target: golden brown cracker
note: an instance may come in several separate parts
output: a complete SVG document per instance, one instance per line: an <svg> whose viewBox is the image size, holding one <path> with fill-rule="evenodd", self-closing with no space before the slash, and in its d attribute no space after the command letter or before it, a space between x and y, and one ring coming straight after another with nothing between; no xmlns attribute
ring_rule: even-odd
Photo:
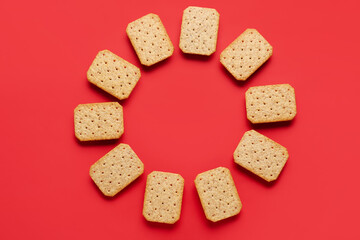
<svg viewBox="0 0 360 240"><path fill-rule="evenodd" d="M181 50L185 53L192 54L205 55L209 56L216 51L217 38L218 34L219 22L219 13L215 9L209 8L196 7L190 6L184 10L182 20L180 39L179 46Z"/></svg>
<svg viewBox="0 0 360 240"><path fill-rule="evenodd" d="M148 175L147 180L145 192L144 202L143 209L143 215L145 219L151 222L156 222L163 223L172 224L179 220L181 211L182 200L184 184L184 179L178 174L158 171L154 171Z"/></svg>
<svg viewBox="0 0 360 240"><path fill-rule="evenodd" d="M136 85L141 75L140 69L123 59L108 50L103 50L98 53L93 62L88 70L87 75L88 80L95 85L105 91L117 98L121 100L128 98L133 89Z"/></svg>
<svg viewBox="0 0 360 240"><path fill-rule="evenodd" d="M137 55L141 63L146 66L150 66L163 60L169 57L173 54L174 48L172 43L167 33L165 28L158 15L151 13L128 24L126 31L128 36Z"/></svg>
<svg viewBox="0 0 360 240"><path fill-rule="evenodd" d="M74 112L74 116L75 136L81 141L105 140L116 139L120 138L124 131L123 116L123 110L121 105L117 102L107 102L101 103L80 104L75 108Z"/></svg>
<svg viewBox="0 0 360 240"><path fill-rule="evenodd" d="M295 116L297 112L295 97L295 92L293 87L288 84L279 84L275 85L271 85L252 87L247 90L245 94L246 102L246 106L247 116L248 120L254 123L267 123L272 122L287 121L292 120Z"/></svg>
<svg viewBox="0 0 360 240"><path fill-rule="evenodd" d="M229 169L223 167L220 167L198 174L195 180L196 187L203 209L207 219L211 221L216 222L233 216L238 214L242 208L242 204L237 191Z"/></svg>
<svg viewBox="0 0 360 240"><path fill-rule="evenodd" d="M250 171L269 182L277 179L285 164L289 156L286 148L272 140L254 130L249 131L245 132L234 153L234 161L241 166Z"/></svg>
<svg viewBox="0 0 360 240"><path fill-rule="evenodd" d="M95 183L104 195L111 197L115 195L127 186L142 174L144 170L144 166L142 162L128 144L120 144L109 152L95 163L91 167L89 172L91 177Z"/></svg>
<svg viewBox="0 0 360 240"><path fill-rule="evenodd" d="M264 63L269 59L272 54L273 50L272 46L268 43L264 37L255 29L247 29L226 48L223 51L220 56L220 61L223 65L235 78L235 79L244 81L249 77Z"/></svg>

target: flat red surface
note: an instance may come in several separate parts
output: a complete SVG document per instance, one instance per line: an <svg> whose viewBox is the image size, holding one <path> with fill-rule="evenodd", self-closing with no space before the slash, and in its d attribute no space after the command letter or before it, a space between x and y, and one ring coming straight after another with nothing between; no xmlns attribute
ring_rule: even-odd
<svg viewBox="0 0 360 240"><path fill-rule="evenodd" d="M0 1L0 28L1 108L0 239L264 239L360 239L358 220L360 212L359 175L359 76L360 36L358 24L360 22L358 1L236 1L126 1ZM108 49L141 68L142 77L128 100L120 101L124 108L125 133L120 140L81 144L74 138L73 109L80 103L116 101L116 99L93 86L86 80L86 72L97 52L103 49ZM272 185L235 166L232 155L243 133L253 128L288 148L290 157L278 180ZM193 182L197 174L219 166L228 167L231 171L244 207L238 216L213 225L205 219ZM146 177L153 170L176 172L184 176L185 182L181 219L173 226L147 223L141 215ZM118 144L129 143L145 165L145 173L126 189L112 199L104 198L87 174L91 165ZM295 88L298 114L291 123L252 126L246 118L244 93L250 86L289 83ZM273 46L274 53L270 60L254 75L244 83L239 83L230 76L218 61L221 51L248 27L257 28ZM141 67L124 30L128 23L150 12L157 13L161 18L175 47L174 55L166 61L150 68ZM178 47L182 12L189 5L216 8L221 15L217 51L209 58L183 55Z"/></svg>

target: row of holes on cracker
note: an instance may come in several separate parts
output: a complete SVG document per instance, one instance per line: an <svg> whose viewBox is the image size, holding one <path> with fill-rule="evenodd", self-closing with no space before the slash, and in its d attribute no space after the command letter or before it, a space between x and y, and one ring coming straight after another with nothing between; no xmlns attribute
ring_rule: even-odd
<svg viewBox="0 0 360 240"><path fill-rule="evenodd" d="M128 98L141 76L140 69L122 58L107 50L103 50L98 53L90 67L87 73L88 80L92 83L120 100ZM238 80L245 80L261 66L272 54L272 47L256 29L247 29L222 52L220 57L220 61L229 72ZM139 59L142 64L148 66L152 65L169 57L173 54L174 48L172 43L158 15L151 13L136 20L128 24L126 32ZM191 54L210 55L216 51L217 38L219 23L219 14L215 9L195 7L189 7L184 10L182 22L179 47L184 53Z"/></svg>
<svg viewBox="0 0 360 240"><path fill-rule="evenodd" d="M214 169L198 174L194 182L206 217L209 220L215 222L228 218L238 214L242 208L242 204L229 169L222 167ZM172 224L179 220L181 211L182 200L184 184L184 180L179 174L156 171L152 171L147 177L144 199L143 210L143 215L147 221ZM109 152L90 167L90 176L94 182L105 196L112 197L118 193L141 175L144 171L144 165L136 154L128 144L120 144ZM241 166L247 169L267 181L272 181L277 179L288 158L288 154L286 148L263 135L253 130L245 133L234 153L234 161Z"/></svg>

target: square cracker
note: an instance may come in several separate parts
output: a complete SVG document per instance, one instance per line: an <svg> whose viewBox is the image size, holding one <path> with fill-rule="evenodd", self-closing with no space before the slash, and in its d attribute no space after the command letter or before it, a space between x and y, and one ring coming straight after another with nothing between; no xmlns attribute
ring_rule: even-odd
<svg viewBox="0 0 360 240"><path fill-rule="evenodd" d="M180 217L184 184L184 180L179 174L164 172L154 171L148 175L147 180L145 192L144 202L143 209L143 215L147 221L163 223L172 224L178 221Z"/></svg>
<svg viewBox="0 0 360 240"><path fill-rule="evenodd" d="M254 130L249 131L245 132L234 153L234 161L241 166L257 175L265 180L269 182L277 179L285 164L289 156L286 148L282 146L274 141L259 133Z"/></svg>
<svg viewBox="0 0 360 240"><path fill-rule="evenodd" d="M75 108L74 112L74 116L75 136L81 141L105 140L116 139L120 138L124 131L123 118L123 110L121 105L117 102L108 102L104 103L100 103L80 104Z"/></svg>
<svg viewBox="0 0 360 240"><path fill-rule="evenodd" d="M181 50L185 53L192 54L205 55L209 56L216 51L217 37L218 36L219 20L220 15L215 9L190 6L184 10L182 20L180 40L179 46Z"/></svg>
<svg viewBox="0 0 360 240"><path fill-rule="evenodd" d="M169 57L173 54L174 48L172 43L167 33L165 28L160 19L158 15L151 13L128 24L126 30L127 34L138 57L141 63L146 66L150 66L165 59Z"/></svg>
<svg viewBox="0 0 360 240"><path fill-rule="evenodd" d="M120 144L113 149L91 166L89 172L90 176L101 191L105 196L111 197L115 195L127 186L136 179L142 174L144 170L144 166L142 162L128 144Z"/></svg>
<svg viewBox="0 0 360 240"><path fill-rule="evenodd" d="M198 174L195 180L195 184L201 203L207 219L213 222L216 222L233 216L238 214L242 208L242 204L237 191L229 169L223 167L220 167Z"/></svg>
<svg viewBox="0 0 360 240"><path fill-rule="evenodd" d="M280 84L276 85L271 85L252 87L247 90L245 94L246 103L247 119L253 123L267 123L272 122L287 121L292 120L295 116L297 112L295 98L295 92L293 87L288 84Z"/></svg>
<svg viewBox="0 0 360 240"><path fill-rule="evenodd" d="M223 51L220 56L220 61L223 65L235 78L235 79L244 81L249 77L264 63L269 59L273 51L272 47L259 32L255 29L247 29L235 40L226 48Z"/></svg>
<svg viewBox="0 0 360 240"><path fill-rule="evenodd" d="M137 83L141 75L139 68L135 66L118 56L108 50L103 50L98 53L93 62L88 70L87 75L88 80L95 85L105 91L117 98L121 100L128 98L133 89Z"/></svg>

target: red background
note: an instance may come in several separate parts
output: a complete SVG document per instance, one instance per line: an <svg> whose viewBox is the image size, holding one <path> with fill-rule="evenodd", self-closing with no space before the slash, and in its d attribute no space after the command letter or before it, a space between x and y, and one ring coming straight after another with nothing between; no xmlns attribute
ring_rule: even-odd
<svg viewBox="0 0 360 240"><path fill-rule="evenodd" d="M206 1L83 1L64 0L58 1L35 0L31 1L0 1L0 28L1 108L0 239L206 239L360 239L358 220L360 212L359 175L359 75L359 7L358 1L279 1L240 1L236 0ZM93 86L86 80L86 72L97 52L104 49L108 49L141 68L142 77L128 100L120 101L124 108L125 133L118 141L79 143L74 136L73 123L73 109L80 103L112 101L117 100ZM290 157L278 180L272 185L235 166L232 155L243 133L253 128L288 148ZM197 174L219 166L228 167L231 171L244 207L237 217L213 224L205 219L193 182ZM172 226L147 223L141 214L146 177L153 170L176 172L184 176L185 182L181 220ZM88 175L89 166L121 142L130 144L145 165L145 173L126 189L112 199L104 198ZM289 82L295 89L298 111L296 118L290 123L252 126L246 119L244 93L251 86ZM274 54L260 70L244 83L239 83L230 76L218 61L221 51L248 27L257 28L273 46ZM151 68L142 68L124 30L128 23L150 12L157 13L161 18L175 47L173 57ZM221 14L217 50L210 58L183 55L178 47L182 12L189 5L215 8Z"/></svg>

